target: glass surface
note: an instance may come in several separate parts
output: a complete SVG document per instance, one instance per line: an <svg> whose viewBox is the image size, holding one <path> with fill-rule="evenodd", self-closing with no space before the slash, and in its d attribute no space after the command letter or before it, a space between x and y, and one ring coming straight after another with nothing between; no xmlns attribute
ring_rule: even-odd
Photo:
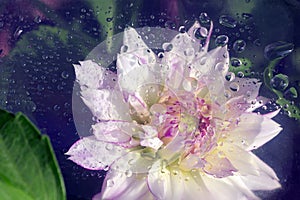
<svg viewBox="0 0 300 200"><path fill-rule="evenodd" d="M109 37L123 32L125 27L130 26L135 28L150 27L159 27L166 28L176 31L183 31L183 26L186 30L197 20L205 22L204 13L214 22L214 27L211 42L211 47L215 47L214 40L218 44L227 40L219 35L228 35L228 45L230 57L247 58L252 62L252 68L247 76L259 78L263 83L260 94L276 102L277 95L265 85L269 84L284 93L289 105L280 105L273 103L268 105L268 109L274 110L276 106L284 107L274 120L282 125L283 131L273 140L254 152L275 170L280 180L282 188L274 191L262 192L258 194L262 199L295 199L299 196L300 178L300 113L296 110L293 118L284 106L294 105L300 109L300 1L296 0L178 0L150 1L146 0L130 1L118 0L114 1L96 0L2 0L0 7L0 108L13 112L24 112L39 128L43 134L49 135L63 174L67 191L68 199L90 199L101 190L101 186L105 176L105 171L92 171L84 169L67 159L66 152L82 133L78 133L74 122L72 110L72 95L75 76L74 69L72 65L86 59L97 45L106 40L108 49L118 42ZM263 74L273 58L282 56L281 60L274 68L274 73L285 75L278 76L269 83L264 82ZM114 59L109 67L114 70ZM262 108L257 112L265 112Z"/></svg>

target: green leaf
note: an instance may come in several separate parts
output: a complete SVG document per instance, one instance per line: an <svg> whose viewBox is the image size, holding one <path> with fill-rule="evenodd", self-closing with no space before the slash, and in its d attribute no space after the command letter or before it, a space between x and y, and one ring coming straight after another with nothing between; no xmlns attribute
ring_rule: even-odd
<svg viewBox="0 0 300 200"><path fill-rule="evenodd" d="M21 113L14 115L7 113L6 111L0 110L0 184L0 199L25 199L58 200L62 200L66 199L65 189L63 179L53 151L48 137L40 134L36 127ZM10 194L10 191L21 195L19 198L13 198L15 194Z"/></svg>
<svg viewBox="0 0 300 200"><path fill-rule="evenodd" d="M21 190L20 190L17 188L8 184L6 184L2 182L0 182L0 199L7 200L14 200L18 199L27 200L34 200L33 198L29 196Z"/></svg>

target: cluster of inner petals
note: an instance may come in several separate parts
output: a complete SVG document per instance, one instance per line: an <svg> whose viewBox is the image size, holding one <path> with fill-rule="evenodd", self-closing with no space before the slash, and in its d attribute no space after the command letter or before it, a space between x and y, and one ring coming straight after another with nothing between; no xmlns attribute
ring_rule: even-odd
<svg viewBox="0 0 300 200"><path fill-rule="evenodd" d="M185 139L184 145L185 147L181 154L182 159L190 154L193 154L199 157L203 157L207 153L216 145L216 139L215 130L212 117L212 106L209 99L205 98L201 94L202 88L193 91L179 90L175 92L166 88L161 92L157 102L150 106L149 110L149 114L133 115L131 116L140 124L147 125L151 125L157 128L157 136L162 142L162 148L168 145L174 138L178 134L184 135Z"/></svg>

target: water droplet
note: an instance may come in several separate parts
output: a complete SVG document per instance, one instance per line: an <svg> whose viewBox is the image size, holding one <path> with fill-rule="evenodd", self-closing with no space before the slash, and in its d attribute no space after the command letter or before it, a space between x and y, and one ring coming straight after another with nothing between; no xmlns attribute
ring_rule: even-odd
<svg viewBox="0 0 300 200"><path fill-rule="evenodd" d="M242 65L242 62L237 58L231 58L231 65L234 67L238 67Z"/></svg>
<svg viewBox="0 0 300 200"><path fill-rule="evenodd" d="M111 151L113 149L113 145L109 143L107 143L105 147L106 150ZM97 120L98 120L98 119L97 118Z"/></svg>
<svg viewBox="0 0 300 200"><path fill-rule="evenodd" d="M53 108L54 111L58 111L60 108L60 106L58 105L54 105Z"/></svg>
<svg viewBox="0 0 300 200"><path fill-rule="evenodd" d="M173 21L166 21L165 24L166 29L167 28L173 29L177 26L176 25Z"/></svg>
<svg viewBox="0 0 300 200"><path fill-rule="evenodd" d="M63 71L61 74L61 77L65 79L67 79L69 77L69 73L67 71Z"/></svg>
<svg viewBox="0 0 300 200"><path fill-rule="evenodd" d="M178 173L178 170L173 170L172 173L173 171L173 175L178 175L179 171Z"/></svg>
<svg viewBox="0 0 300 200"><path fill-rule="evenodd" d="M288 76L287 76L283 74L279 74L275 75L271 80L270 83L273 88L279 90L283 91L287 88L289 83Z"/></svg>
<svg viewBox="0 0 300 200"><path fill-rule="evenodd" d="M207 37L208 33L207 29L205 27L201 27L194 30L194 36L198 39L203 39Z"/></svg>
<svg viewBox="0 0 300 200"><path fill-rule="evenodd" d="M237 75L239 78L243 78L244 77L244 73L240 71L237 73Z"/></svg>
<svg viewBox="0 0 300 200"><path fill-rule="evenodd" d="M42 20L41 20L40 16L38 16L34 18L34 22L37 23L41 23Z"/></svg>
<svg viewBox="0 0 300 200"><path fill-rule="evenodd" d="M259 39L255 39L253 42L253 44L257 46L261 46L261 41Z"/></svg>
<svg viewBox="0 0 300 200"><path fill-rule="evenodd" d="M216 64L215 69L215 70L219 71L223 71L225 68L225 64L222 62L220 62Z"/></svg>
<svg viewBox="0 0 300 200"><path fill-rule="evenodd" d="M190 92L191 91L195 90L197 87L197 80L193 78L187 78L183 81L182 85L185 90Z"/></svg>
<svg viewBox="0 0 300 200"><path fill-rule="evenodd" d="M164 43L162 46L163 50L167 52L169 52L173 49L173 45L170 43Z"/></svg>
<svg viewBox="0 0 300 200"><path fill-rule="evenodd" d="M194 49L192 48L188 48L184 50L184 55L188 57L195 55L194 54Z"/></svg>
<svg viewBox="0 0 300 200"><path fill-rule="evenodd" d="M210 19L208 15L206 14L208 13L201 13L199 17L200 22L203 24L209 23L210 21Z"/></svg>
<svg viewBox="0 0 300 200"><path fill-rule="evenodd" d="M252 19L253 17L253 15L249 13L242 13L242 18L246 20Z"/></svg>
<svg viewBox="0 0 300 200"><path fill-rule="evenodd" d="M14 35L13 35L15 39L18 39L21 34L22 34L23 30L22 31L21 27L17 27L17 28L14 33Z"/></svg>
<svg viewBox="0 0 300 200"><path fill-rule="evenodd" d="M267 59L272 60L279 58L283 58L290 54L294 49L294 44L281 41L277 41L279 42L275 42L266 46L264 50L264 54Z"/></svg>
<svg viewBox="0 0 300 200"><path fill-rule="evenodd" d="M128 46L126 45L122 45L120 51L122 52L120 53L124 53L127 52L128 48Z"/></svg>
<svg viewBox="0 0 300 200"><path fill-rule="evenodd" d="M234 80L235 78L235 74L232 72L228 72L225 77L226 80L229 81L229 82Z"/></svg>
<svg viewBox="0 0 300 200"><path fill-rule="evenodd" d="M221 17L220 15L219 22L220 24L226 27L233 28L235 28L237 24L237 21L235 19L228 15L222 15Z"/></svg>
<svg viewBox="0 0 300 200"><path fill-rule="evenodd" d="M108 179L110 180L107 180L107 187L113 187L114 185L114 181L112 179Z"/></svg>
<svg viewBox="0 0 300 200"><path fill-rule="evenodd" d="M108 22L111 22L113 19L113 17L110 17L106 18L107 23Z"/></svg>
<svg viewBox="0 0 300 200"><path fill-rule="evenodd" d="M232 91L237 92L239 89L239 84L235 82L234 82L229 85L231 86L229 86Z"/></svg>
<svg viewBox="0 0 300 200"><path fill-rule="evenodd" d="M158 58L160 58L160 59L164 57L164 53L163 52L159 52L158 54Z"/></svg>
<svg viewBox="0 0 300 200"><path fill-rule="evenodd" d="M108 171L110 167L107 165L106 165L103 170L106 171Z"/></svg>
<svg viewBox="0 0 300 200"><path fill-rule="evenodd" d="M215 40L216 47L217 46L223 46L227 45L229 39L228 38L226 35L219 35Z"/></svg>
<svg viewBox="0 0 300 200"><path fill-rule="evenodd" d="M246 42L243 40L236 40L233 45L233 48L236 53L240 53L244 51L246 46Z"/></svg>
<svg viewBox="0 0 300 200"><path fill-rule="evenodd" d="M284 94L284 97L288 99L294 99L298 97L298 93L296 89L293 87L289 88Z"/></svg>
<svg viewBox="0 0 300 200"><path fill-rule="evenodd" d="M179 29L180 34L181 33L185 33L186 31L186 30L185 26L180 26Z"/></svg>
<svg viewBox="0 0 300 200"><path fill-rule="evenodd" d="M127 170L126 169L125 174L127 177L131 177L133 173L132 172L131 170Z"/></svg>

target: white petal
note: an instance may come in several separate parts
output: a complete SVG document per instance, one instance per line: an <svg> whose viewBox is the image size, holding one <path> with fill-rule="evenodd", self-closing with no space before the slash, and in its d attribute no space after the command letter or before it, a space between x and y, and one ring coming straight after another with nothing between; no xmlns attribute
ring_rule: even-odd
<svg viewBox="0 0 300 200"><path fill-rule="evenodd" d="M225 88L229 91L231 91L231 96L232 98L240 96L242 96L244 97L246 101L251 102L251 101L256 99L258 95L259 91L259 89L262 83L257 80L258 79L252 78L240 78L236 77L233 81L228 81L224 82L225 86ZM236 86L234 85L238 86L236 91L233 91L232 86Z"/></svg>
<svg viewBox="0 0 300 200"><path fill-rule="evenodd" d="M171 58L168 57L167 59L169 59L170 63L168 64L170 68L168 75L166 79L166 85L171 88L173 89L177 89L180 88L181 85L183 80L187 75L185 67L186 68L187 68L185 63L186 62L177 57Z"/></svg>
<svg viewBox="0 0 300 200"><path fill-rule="evenodd" d="M199 76L206 75L208 75L215 76L215 72L221 72L223 79L229 68L229 57L228 53L227 46L223 46L225 47L217 47L206 54L203 55L194 61L191 66L195 71L192 73L196 74L197 71L199 75L195 75L193 76L197 76L194 78L199 78Z"/></svg>
<svg viewBox="0 0 300 200"><path fill-rule="evenodd" d="M282 129L279 124L274 121L271 119L262 115L259 115L255 113L245 113L240 116L239 121L236 127L232 130L231 130L229 135L228 136L227 141L230 141L239 146L245 149L250 150L255 149L263 145L267 142L274 138Z"/></svg>
<svg viewBox="0 0 300 200"><path fill-rule="evenodd" d="M116 171L109 171L107 174L103 184L101 194L94 198L96 200L104 199L123 200L139 200L143 199L148 200L154 200L153 196L151 194L148 189L145 175L139 174L130 174L130 177L129 175L124 173L120 173Z"/></svg>
<svg viewBox="0 0 300 200"><path fill-rule="evenodd" d="M264 174L259 175L261 176L255 176L251 175L247 176L241 176L242 179L249 189L254 190L273 190L281 187L281 186L278 180L270 178L270 177Z"/></svg>
<svg viewBox="0 0 300 200"><path fill-rule="evenodd" d="M228 178L224 178L220 179L221 178L215 178L211 176L205 175L203 175L202 178L204 183L212 196L212 199L217 200L221 199L224 200L234 200L249 199L253 200L258 199L253 193L246 188L242 186L240 186L233 182L229 179Z"/></svg>
<svg viewBox="0 0 300 200"><path fill-rule="evenodd" d="M152 71L150 69L146 64L141 64L138 62L138 58L131 54L123 54L119 55L117 60L118 72L118 82L121 89L125 92L134 94L139 88L147 84L152 84L157 82L155 78L156 78L155 73Z"/></svg>
<svg viewBox="0 0 300 200"><path fill-rule="evenodd" d="M260 176L274 180L278 181L278 179L275 173L272 168L271 168L251 152L244 150L241 148L237 146L230 144L224 143L222 149L226 156L237 170L237 174L247 177L247 176L251 177L255 176L259 177Z"/></svg>
<svg viewBox="0 0 300 200"><path fill-rule="evenodd" d="M210 152L207 156L206 154L205 161L206 161L205 166L203 169L206 173L215 176L213 177L221 178L233 175L233 172L236 172L237 170L232 164L226 157L221 157L217 154L220 152Z"/></svg>
<svg viewBox="0 0 300 200"><path fill-rule="evenodd" d="M163 143L160 139L156 137L157 138L151 138L142 140L140 144L142 145L140 146L150 147L156 150L158 150L163 144Z"/></svg>
<svg viewBox="0 0 300 200"><path fill-rule="evenodd" d="M203 183L201 176L199 174L195 173L184 172L174 167L168 167L168 169L166 168L159 170L150 171L148 177L148 182L149 188L153 195L158 199L162 200L166 199L183 200L187 199L190 200L196 200L200 198L207 200L212 200L211 196L206 187Z"/></svg>
<svg viewBox="0 0 300 200"><path fill-rule="evenodd" d="M250 190L271 190L276 189L281 187L279 180L276 174L272 168L270 167L255 155L254 154L250 152L249 154L251 157L251 163L254 163L250 166L253 167L257 171L257 175L250 175L240 176L241 179Z"/></svg>
<svg viewBox="0 0 300 200"><path fill-rule="evenodd" d="M87 89L81 92L83 101L89 108L94 116L95 116L100 120L130 120L128 104L126 104L123 100L123 96L120 91L112 90L108 90L104 89L100 90L91 89Z"/></svg>
<svg viewBox="0 0 300 200"><path fill-rule="evenodd" d="M137 92L135 95L129 94L128 97L128 102L133 109L135 113L135 115L140 119L138 120L144 121L149 117L150 113L148 110L148 106L147 105Z"/></svg>
<svg viewBox="0 0 300 200"><path fill-rule="evenodd" d="M74 65L75 72L77 81L78 81L81 86L84 86L90 88L98 89L103 88L108 89L112 88L116 85L117 75L109 70L105 69L96 63L90 60L86 60L88 61L84 61L80 62L80 65Z"/></svg>
<svg viewBox="0 0 300 200"><path fill-rule="evenodd" d="M107 142L116 143L120 144L121 143L128 143L131 141L133 134L134 134L138 131L138 127L134 124L129 122L119 121L109 121L105 122L100 122L94 125L92 125L93 133L96 137L99 140Z"/></svg>
<svg viewBox="0 0 300 200"><path fill-rule="evenodd" d="M141 150L136 150L129 152L118 159L112 164L111 169L118 170L116 171L123 172L130 171L133 173L147 173L151 167L152 165L157 159L156 151L150 148L146 148Z"/></svg>
<svg viewBox="0 0 300 200"><path fill-rule="evenodd" d="M183 152L185 146L186 136L183 134L179 133L179 130L177 134L173 139L172 139L170 143L169 143L163 148L158 152L160 157L164 159L169 162L172 162L176 160L180 157Z"/></svg>
<svg viewBox="0 0 300 200"><path fill-rule="evenodd" d="M160 161L154 164L155 167L154 171L152 168L149 172L148 177L148 185L151 192L155 197L155 198L160 200L167 199L173 199L173 192L174 192L181 193L182 188L178 187L172 188L171 181L171 175L170 171L166 169L162 169L158 166L155 166L156 164L160 165ZM179 183L176 184L180 184L180 181ZM179 199L181 196L180 194ZM157 170L160 169L162 170ZM175 192L174 190L175 188Z"/></svg>
<svg viewBox="0 0 300 200"><path fill-rule="evenodd" d="M111 165L114 161L127 152L124 151L126 150L121 147L110 144L96 140L93 136L89 137L83 137L85 138L79 140L75 143L72 146L66 154L70 156L69 159L81 166L88 169L97 170L104 169Z"/></svg>
<svg viewBox="0 0 300 200"><path fill-rule="evenodd" d="M282 129L279 124L267 117L263 117L263 121L262 122L260 131L256 136L254 139L253 143L249 146L247 150L250 150L255 149L263 145L277 136Z"/></svg>

